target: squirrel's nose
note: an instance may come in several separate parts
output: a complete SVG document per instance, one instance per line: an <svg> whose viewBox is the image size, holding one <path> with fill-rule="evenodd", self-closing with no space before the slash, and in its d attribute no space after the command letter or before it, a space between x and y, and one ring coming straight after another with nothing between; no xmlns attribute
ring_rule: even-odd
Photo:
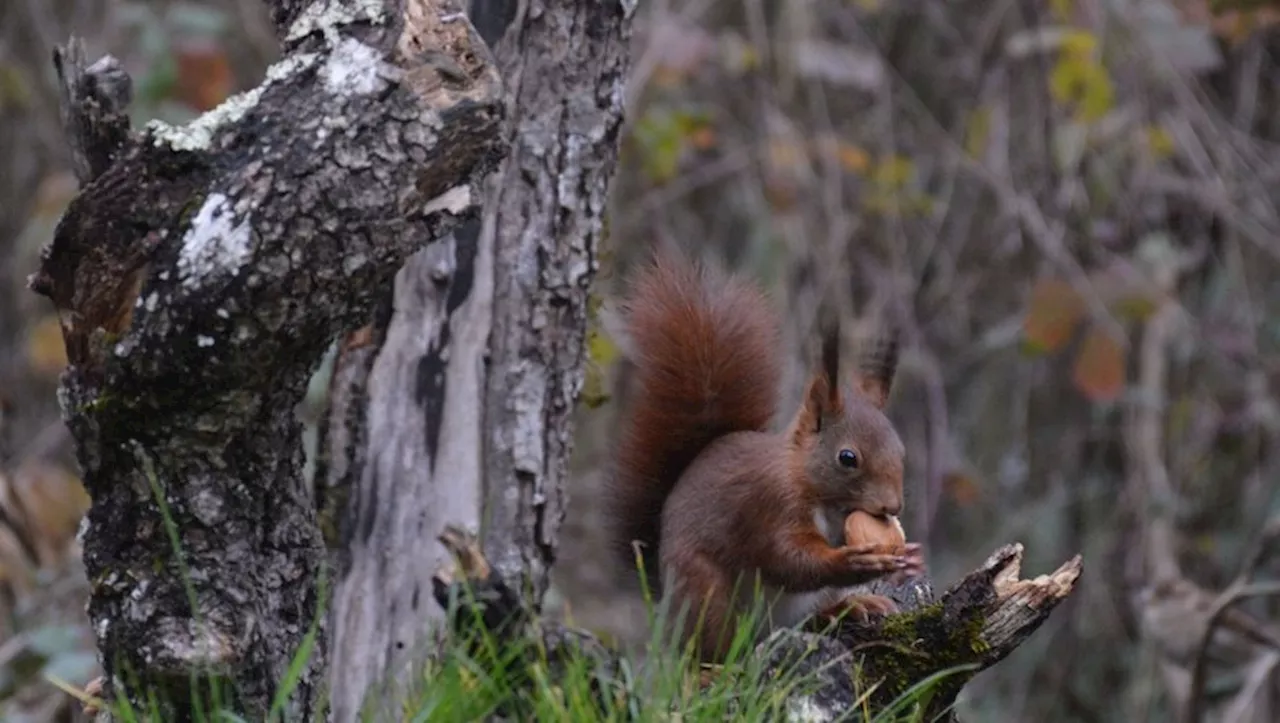
<svg viewBox="0 0 1280 723"><path fill-rule="evenodd" d="M886 517L891 516L895 517L899 515L901 511L901 501L895 501L888 503L882 504L879 509L877 516L882 517Z"/></svg>

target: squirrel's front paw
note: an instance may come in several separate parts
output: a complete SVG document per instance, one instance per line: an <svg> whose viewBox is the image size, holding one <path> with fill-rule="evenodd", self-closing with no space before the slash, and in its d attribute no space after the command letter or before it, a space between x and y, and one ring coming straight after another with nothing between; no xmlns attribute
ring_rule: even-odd
<svg viewBox="0 0 1280 723"><path fill-rule="evenodd" d="M910 543L903 547L897 548L880 545L872 545L841 548L843 561L852 579L848 584L861 584L886 575L897 577L908 577L920 573L923 569L923 560L918 543Z"/></svg>
<svg viewBox="0 0 1280 723"><path fill-rule="evenodd" d="M923 575L925 571L925 565L921 543L907 543L903 549L902 556L906 563L905 567L893 574L894 582L901 582L907 579Z"/></svg>

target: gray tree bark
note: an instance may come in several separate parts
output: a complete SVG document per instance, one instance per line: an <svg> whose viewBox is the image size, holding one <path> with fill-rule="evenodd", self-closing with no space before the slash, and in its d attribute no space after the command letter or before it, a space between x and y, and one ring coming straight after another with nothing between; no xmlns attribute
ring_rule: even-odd
<svg viewBox="0 0 1280 723"><path fill-rule="evenodd" d="M431 576L449 557L437 540L448 524L482 532L496 571L536 609L546 589L564 509L564 484L570 448L570 415L582 385L588 290L594 275L605 200L616 162L634 2L570 2L566 0L472 0L471 17L482 36L493 45L507 86L509 155L486 189L483 222L459 227L452 240L415 257L399 275L389 312L358 337L364 348L341 357L335 374L326 444L328 458L317 481L336 524L335 550L340 576L333 615L334 634L332 699L334 720L351 720L364 702L375 688L393 683L422 659L430 627L444 612L431 596Z"/></svg>
<svg viewBox="0 0 1280 723"><path fill-rule="evenodd" d="M499 252L495 256L495 301L486 405L485 547L496 570L510 584L528 585L532 602L539 603L547 587L566 501L565 478L571 447L571 415L583 383L588 292L598 266L596 257L609 185L615 168L623 116L623 93L630 63L630 28L636 0L586 2L521 2L513 26L496 51L513 99L511 151L486 202L486 228Z"/></svg>
<svg viewBox="0 0 1280 723"><path fill-rule="evenodd" d="M327 655L317 581L325 558L312 497L303 482L299 424L293 415L313 369L336 334L364 322L405 258L476 212L479 184L503 154L501 81L484 44L450 0L277 0L270 5L283 56L259 85L184 127L128 127L129 78L110 57L88 66L76 41L56 56L63 89L64 121L83 188L61 221L29 286L55 302L70 362L59 395L93 503L82 534L86 569L93 588L89 611L107 677L105 694L127 697L136 708L154 694L166 722L193 719L193 675L207 706L209 679L232 689L234 707L250 720L264 720L294 656L314 630L314 646L282 711L289 720L308 720L314 712Z"/></svg>

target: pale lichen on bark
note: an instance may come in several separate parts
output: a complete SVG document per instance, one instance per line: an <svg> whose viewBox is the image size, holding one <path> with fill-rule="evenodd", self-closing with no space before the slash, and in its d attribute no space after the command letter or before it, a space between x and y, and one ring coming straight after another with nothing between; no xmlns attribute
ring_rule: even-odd
<svg viewBox="0 0 1280 723"><path fill-rule="evenodd" d="M299 16L289 27L285 37L287 43L295 42L318 31L328 39L336 37L336 28L360 22L380 24L386 21L386 3L382 0L318 0L307 5ZM416 3L409 2L410 7Z"/></svg>
<svg viewBox="0 0 1280 723"><path fill-rule="evenodd" d="M209 195L197 213L184 237L177 264L179 273L186 287L192 289L198 288L203 278L215 273L228 273L234 276L249 259L252 249L250 233L251 221L247 214L237 214L226 195L216 192ZM148 311L154 311L154 305L148 305ZM152 292L152 298L156 298L156 292Z"/></svg>
<svg viewBox="0 0 1280 723"><path fill-rule="evenodd" d="M357 95L367 95L384 89L388 81L400 80L399 69L383 62L382 55L378 50L352 38L345 38L338 43L320 71L326 91L336 96Z"/></svg>

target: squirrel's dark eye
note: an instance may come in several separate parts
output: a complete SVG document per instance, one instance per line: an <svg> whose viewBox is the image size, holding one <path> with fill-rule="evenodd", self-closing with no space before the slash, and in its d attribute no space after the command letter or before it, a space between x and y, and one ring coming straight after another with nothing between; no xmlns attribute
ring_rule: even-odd
<svg viewBox="0 0 1280 723"><path fill-rule="evenodd" d="M846 468L854 469L858 467L859 463L859 459L856 453L849 449L843 449L838 454L837 458L839 463Z"/></svg>

